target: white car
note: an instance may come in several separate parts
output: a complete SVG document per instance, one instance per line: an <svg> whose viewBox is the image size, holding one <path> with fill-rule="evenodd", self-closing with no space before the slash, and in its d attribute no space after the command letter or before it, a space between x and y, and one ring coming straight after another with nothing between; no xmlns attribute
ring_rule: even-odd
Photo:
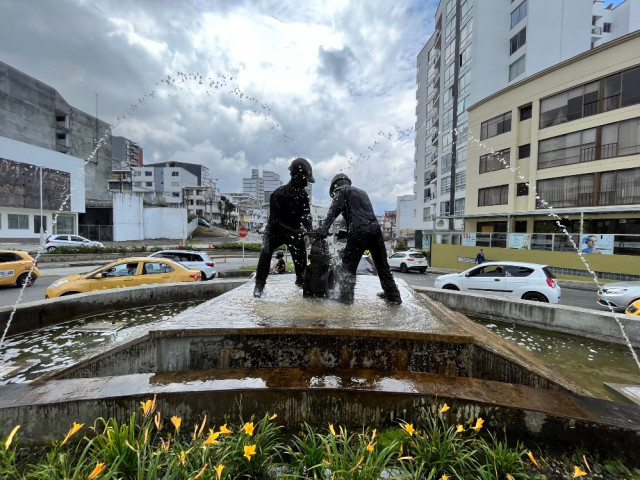
<svg viewBox="0 0 640 480"><path fill-rule="evenodd" d="M425 273L428 268L428 263L425 255L420 252L410 251L404 251L400 252L396 252L388 258L388 263L391 269L398 269L403 273L413 270L419 271L421 273Z"/></svg>
<svg viewBox="0 0 640 480"><path fill-rule="evenodd" d="M434 286L441 289L456 290L466 292L543 302L558 303L561 296L561 289L555 277L546 265L518 262L486 262L459 273L443 275L436 278Z"/></svg>
<svg viewBox="0 0 640 480"><path fill-rule="evenodd" d="M203 281L212 279L217 276L217 272L214 267L215 263L210 258L206 252L187 250L163 250L148 255L151 257L171 259L190 269L199 269L201 273L201 278Z"/></svg>
<svg viewBox="0 0 640 480"><path fill-rule="evenodd" d="M96 247L103 248L104 246L101 242L93 241L78 235L55 234L57 235L52 235L47 238L43 247L48 251L52 251L60 247Z"/></svg>

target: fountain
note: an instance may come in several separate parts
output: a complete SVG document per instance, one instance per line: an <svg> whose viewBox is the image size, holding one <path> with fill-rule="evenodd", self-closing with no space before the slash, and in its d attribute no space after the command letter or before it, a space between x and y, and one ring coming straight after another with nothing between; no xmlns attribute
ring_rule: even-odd
<svg viewBox="0 0 640 480"><path fill-rule="evenodd" d="M90 423L99 416L125 418L143 401L157 395L163 412L196 423L206 411L211 422L224 423L224 416L237 411L239 401L244 415L275 411L286 426L294 427L303 421L315 423L333 422L352 427L392 425L397 418L416 422L422 407L447 402L458 419L482 415L488 424L518 435L599 445L631 451L640 447L640 407L601 400L550 369L525 350L437 302L429 301L399 281L402 306L391 306L371 293L378 289L377 277L358 278L353 306L303 296L288 275L271 277L265 297L253 298L250 282L183 312L101 352L90 355L70 367L44 375L35 382L0 386L0 431L8 431L20 423L22 443L41 442L60 437L73 421Z"/></svg>

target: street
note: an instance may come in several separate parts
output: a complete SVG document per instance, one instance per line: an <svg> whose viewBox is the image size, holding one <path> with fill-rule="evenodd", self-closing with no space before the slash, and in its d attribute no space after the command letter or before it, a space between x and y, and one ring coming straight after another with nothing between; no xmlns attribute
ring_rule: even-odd
<svg viewBox="0 0 640 480"><path fill-rule="evenodd" d="M15 305L18 300L22 303L43 300L46 288L57 279L63 276L75 273L87 272L109 262L103 261L94 265L72 266L56 266L52 264L40 264L41 277L31 286L23 290L14 286L6 286L0 287L0 306L8 306ZM560 304L570 306L603 310L596 305L596 295L593 291L563 287ZM232 257L214 257L215 267L218 272L237 269L243 266L256 266L258 259L254 256L246 256L243 261L241 256ZM414 273L401 273L394 270L393 274L395 278L401 279L411 286L426 287L433 287L435 279L442 272L428 272L424 274Z"/></svg>

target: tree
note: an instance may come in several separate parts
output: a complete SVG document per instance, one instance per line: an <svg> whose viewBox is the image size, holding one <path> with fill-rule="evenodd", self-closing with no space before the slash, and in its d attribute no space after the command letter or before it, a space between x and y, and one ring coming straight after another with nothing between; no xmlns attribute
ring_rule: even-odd
<svg viewBox="0 0 640 480"><path fill-rule="evenodd" d="M222 226L230 224L230 214L236 207L226 196L222 196L218 202L218 206L220 214L221 222Z"/></svg>

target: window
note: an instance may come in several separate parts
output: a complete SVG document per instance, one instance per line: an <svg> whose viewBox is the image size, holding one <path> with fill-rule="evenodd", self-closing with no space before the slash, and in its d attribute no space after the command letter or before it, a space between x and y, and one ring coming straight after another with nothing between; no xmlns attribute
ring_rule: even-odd
<svg viewBox="0 0 640 480"><path fill-rule="evenodd" d="M465 198L461 198L459 199L455 199L454 206L454 215L459 216L463 216L464 214L465 202Z"/></svg>
<svg viewBox="0 0 640 480"><path fill-rule="evenodd" d="M606 33L611 33L611 28L612 24L610 23L605 22L604 24L603 22L603 32Z"/></svg>
<svg viewBox="0 0 640 480"><path fill-rule="evenodd" d="M449 88L445 89L443 95L443 107L449 103L453 98L453 86Z"/></svg>
<svg viewBox="0 0 640 480"><path fill-rule="evenodd" d="M152 172L150 171L145 171L145 176L152 176Z"/></svg>
<svg viewBox="0 0 640 480"><path fill-rule="evenodd" d="M48 231L47 230L47 217L45 216L35 215L33 216L34 220L34 227L33 232L36 233L41 233L41 225L42 227L42 232Z"/></svg>
<svg viewBox="0 0 640 480"><path fill-rule="evenodd" d="M448 63L454 55L455 53L455 48L456 46L455 41L451 42L445 46L445 62Z"/></svg>
<svg viewBox="0 0 640 480"><path fill-rule="evenodd" d="M441 194L445 194L450 192L451 190L451 178L450 176L446 176L442 178L441 185Z"/></svg>
<svg viewBox="0 0 640 480"><path fill-rule="evenodd" d="M519 183L517 184L516 195L519 196L528 196L529 192L529 187L528 183Z"/></svg>
<svg viewBox="0 0 640 480"><path fill-rule="evenodd" d="M465 21L467 17L471 11L472 7L472 0L462 0L461 4L460 5L460 11L461 21Z"/></svg>
<svg viewBox="0 0 640 480"><path fill-rule="evenodd" d="M178 171L174 171L171 173L172 177L175 177L179 176L179 172Z"/></svg>
<svg viewBox="0 0 640 480"><path fill-rule="evenodd" d="M445 201L440 203L440 215L443 216L448 215L449 213L449 201Z"/></svg>
<svg viewBox="0 0 640 480"><path fill-rule="evenodd" d="M424 208L423 209L423 221L427 221L430 220L430 208L428 207Z"/></svg>
<svg viewBox="0 0 640 480"><path fill-rule="evenodd" d="M460 30L459 39L460 37L460 44L462 47L465 43L470 37L472 33L472 29L473 23L472 21L468 21Z"/></svg>
<svg viewBox="0 0 640 480"><path fill-rule="evenodd" d="M530 144L526 144L518 147L518 159L529 158L530 156Z"/></svg>
<svg viewBox="0 0 640 480"><path fill-rule="evenodd" d="M511 12L511 21L510 28L514 28L517 24L527 16L527 0L525 0Z"/></svg>
<svg viewBox="0 0 640 480"><path fill-rule="evenodd" d="M597 159L595 146L596 134L596 128L580 131L540 141L539 143L538 164L538 169L548 168L563 165L567 165L596 160Z"/></svg>
<svg viewBox="0 0 640 480"><path fill-rule="evenodd" d="M467 117L467 109L471 102L470 101L471 96L466 96L466 97L459 101L457 107L457 115L460 120L465 120Z"/></svg>
<svg viewBox="0 0 640 480"><path fill-rule="evenodd" d="M445 173L449 171L450 171L451 167L452 159L452 154L450 153L448 154L443 156L440 161L441 171L441 173Z"/></svg>
<svg viewBox="0 0 640 480"><path fill-rule="evenodd" d="M142 182L133 182L133 186L136 187L140 187L142 186Z"/></svg>
<svg viewBox="0 0 640 480"><path fill-rule="evenodd" d="M598 113L599 80L572 89L541 100L540 107L540 128L561 124L584 117Z"/></svg>
<svg viewBox="0 0 640 480"><path fill-rule="evenodd" d="M512 55L526 43L526 26L510 39L510 55Z"/></svg>
<svg viewBox="0 0 640 480"><path fill-rule="evenodd" d="M471 46L467 46L464 50L462 50L459 56L459 62L460 68L461 70L467 67L469 64L472 58L471 54L472 50Z"/></svg>
<svg viewBox="0 0 640 480"><path fill-rule="evenodd" d="M509 81L513 80L525 72L525 55L523 55L509 66Z"/></svg>
<svg viewBox="0 0 640 480"><path fill-rule="evenodd" d="M8 214L8 228L15 230L28 230L29 226L29 219L28 215L16 214Z"/></svg>
<svg viewBox="0 0 640 480"><path fill-rule="evenodd" d="M480 189L478 191L478 206L505 205L508 203L508 185L502 185L498 186Z"/></svg>
<svg viewBox="0 0 640 480"><path fill-rule="evenodd" d="M171 186L173 187L177 187L181 184L177 181L173 181L172 183L171 181Z"/></svg>
<svg viewBox="0 0 640 480"><path fill-rule="evenodd" d="M455 72L455 62L454 62L445 69L444 76L444 84L447 84L453 81Z"/></svg>
<svg viewBox="0 0 640 480"><path fill-rule="evenodd" d="M431 192L430 188L425 188L424 190L424 194L423 201L426 202L430 200L431 198Z"/></svg>
<svg viewBox="0 0 640 480"><path fill-rule="evenodd" d="M445 27L445 41L449 41L450 38L454 35L456 28L456 17L454 16L447 24Z"/></svg>
<svg viewBox="0 0 640 480"><path fill-rule="evenodd" d="M462 147L457 150L456 161L456 169L460 169L465 167L466 166L467 154L467 147L465 146L463 147Z"/></svg>
<svg viewBox="0 0 640 480"><path fill-rule="evenodd" d="M532 117L532 105L530 104L519 108L520 117L520 121L522 121L533 118Z"/></svg>
<svg viewBox="0 0 640 480"><path fill-rule="evenodd" d="M464 95L468 93L471 82L471 71L468 71L468 72L461 76L458 81L458 93L460 96Z"/></svg>
<svg viewBox="0 0 640 480"><path fill-rule="evenodd" d="M481 174L499 170L510 167L510 148L490 154L481 155L480 160L479 173Z"/></svg>
<svg viewBox="0 0 640 480"><path fill-rule="evenodd" d="M466 187L466 171L461 171L463 172L456 172L455 177L455 187L456 191L464 191Z"/></svg>
<svg viewBox="0 0 640 480"><path fill-rule="evenodd" d="M141 176L141 174L142 172L138 170L134 170L133 172L133 176Z"/></svg>
<svg viewBox="0 0 640 480"><path fill-rule="evenodd" d="M152 187L153 183L154 182L145 182L145 186L148 187Z"/></svg>
<svg viewBox="0 0 640 480"><path fill-rule="evenodd" d="M614 205L635 204L640 203L640 168L634 168L607 172L603 172L600 177L600 184L598 205Z"/></svg>
<svg viewBox="0 0 640 480"><path fill-rule="evenodd" d="M453 124L453 108L451 108L444 112L443 115L442 121L443 121L442 127L443 131L448 131L446 130L452 129L451 128Z"/></svg>
<svg viewBox="0 0 640 480"><path fill-rule="evenodd" d="M511 112L507 112L503 114L481 123L481 140L493 137L510 131L511 129Z"/></svg>

